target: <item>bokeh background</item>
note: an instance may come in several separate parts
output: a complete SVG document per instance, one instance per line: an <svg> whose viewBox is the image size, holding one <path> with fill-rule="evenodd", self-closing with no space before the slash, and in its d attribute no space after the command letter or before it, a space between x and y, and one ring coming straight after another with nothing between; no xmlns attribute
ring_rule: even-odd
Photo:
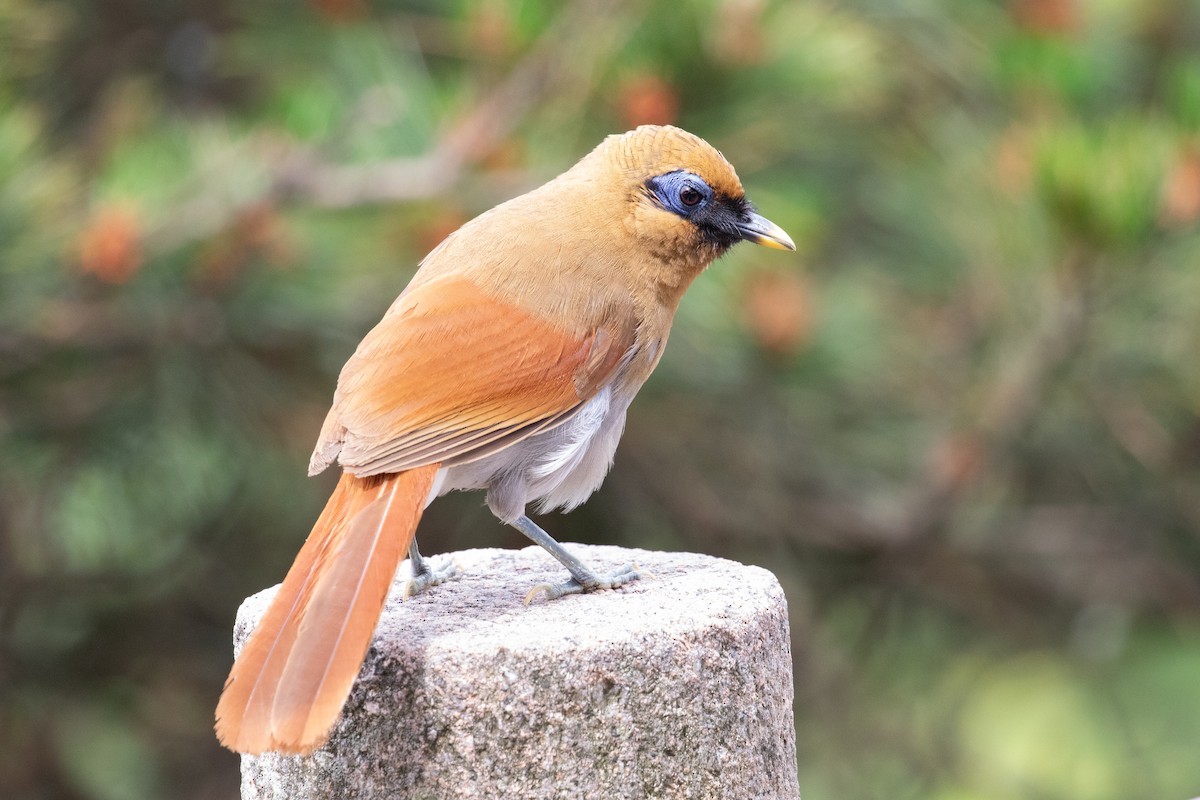
<svg viewBox="0 0 1200 800"><path fill-rule="evenodd" d="M799 769L805 799L1186 798L1200 793L1200 9L1192 0L493 0L486 2L147 0L0 1L0 797L96 800L229 800L237 794L237 760L214 743L210 716L229 665L232 616L241 598L280 579L326 497L333 476L305 478L306 461L341 365L435 243L469 217L560 172L605 136L644 122L675 122L711 140L733 160L755 202L798 241L795 256L743 246L705 273L686 298L664 361L634 406L613 474L585 508L543 522L560 539L701 551L770 567L787 588L793 629ZM437 502L420 529L425 551L526 544L488 515L477 494Z"/></svg>

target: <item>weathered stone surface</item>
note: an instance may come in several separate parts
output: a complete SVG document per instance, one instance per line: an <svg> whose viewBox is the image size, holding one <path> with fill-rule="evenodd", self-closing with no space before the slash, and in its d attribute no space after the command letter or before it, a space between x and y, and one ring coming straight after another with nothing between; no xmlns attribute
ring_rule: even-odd
<svg viewBox="0 0 1200 800"><path fill-rule="evenodd" d="M401 603L398 590L408 568L402 567L355 688L329 744L309 757L243 756L242 798L267 798L798 798L786 601L777 580L766 570L701 555L568 545L596 569L610 570L632 561L654 574L621 589L522 606L522 597L535 583L562 580L566 573L541 548L471 550L452 555L464 576ZM274 589L248 598L239 612L235 640L244 641Z"/></svg>

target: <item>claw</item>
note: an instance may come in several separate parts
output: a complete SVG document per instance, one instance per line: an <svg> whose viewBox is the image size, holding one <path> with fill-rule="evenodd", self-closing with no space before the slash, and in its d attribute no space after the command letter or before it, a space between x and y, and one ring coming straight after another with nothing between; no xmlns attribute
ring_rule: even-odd
<svg viewBox="0 0 1200 800"><path fill-rule="evenodd" d="M642 578L655 579L657 578L656 574L648 570L641 568L637 563L632 563L626 566L632 569L632 571L636 573L638 579Z"/></svg>
<svg viewBox="0 0 1200 800"><path fill-rule="evenodd" d="M541 593L545 593L547 602L568 595L585 593L602 589L616 589L649 574L641 571L635 564L628 564L609 575L593 574L587 583L582 583L573 577L569 580L558 584L546 583L537 584L526 594L523 603L527 606Z"/></svg>
<svg viewBox="0 0 1200 800"><path fill-rule="evenodd" d="M456 561L451 561L436 568L430 567L425 572L411 576L409 580L405 582L401 596L402 601L406 601L417 594L429 588L458 577L461 573L460 567Z"/></svg>
<svg viewBox="0 0 1200 800"><path fill-rule="evenodd" d="M525 596L522 604L526 606L530 605L540 592L546 592L548 600L554 599L554 594L555 585L550 583L543 583L533 586Z"/></svg>

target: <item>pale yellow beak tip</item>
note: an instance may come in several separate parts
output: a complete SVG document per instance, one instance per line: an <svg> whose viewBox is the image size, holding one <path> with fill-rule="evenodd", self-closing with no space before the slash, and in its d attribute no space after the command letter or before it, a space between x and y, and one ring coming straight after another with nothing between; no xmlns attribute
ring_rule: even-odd
<svg viewBox="0 0 1200 800"><path fill-rule="evenodd" d="M757 240L756 243L765 247L785 251L796 251L796 245L787 233L780 229L776 237L763 237Z"/></svg>
<svg viewBox="0 0 1200 800"><path fill-rule="evenodd" d="M739 231L745 240L773 249L789 251L796 251L796 245L789 235L779 226L757 213L750 213L750 219L745 223L739 225Z"/></svg>

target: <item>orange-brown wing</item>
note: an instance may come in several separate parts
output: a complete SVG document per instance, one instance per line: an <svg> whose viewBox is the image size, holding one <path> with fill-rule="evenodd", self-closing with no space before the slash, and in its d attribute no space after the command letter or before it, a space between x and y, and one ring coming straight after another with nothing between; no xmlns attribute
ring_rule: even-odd
<svg viewBox="0 0 1200 800"><path fill-rule="evenodd" d="M489 296L464 276L446 276L409 289L366 337L342 371L335 396L310 466L310 473L319 471L336 459L345 469L359 476L398 471L434 463L459 463L476 459L567 418L609 381L634 340L634 325L602 327L577 336L517 306Z"/></svg>

